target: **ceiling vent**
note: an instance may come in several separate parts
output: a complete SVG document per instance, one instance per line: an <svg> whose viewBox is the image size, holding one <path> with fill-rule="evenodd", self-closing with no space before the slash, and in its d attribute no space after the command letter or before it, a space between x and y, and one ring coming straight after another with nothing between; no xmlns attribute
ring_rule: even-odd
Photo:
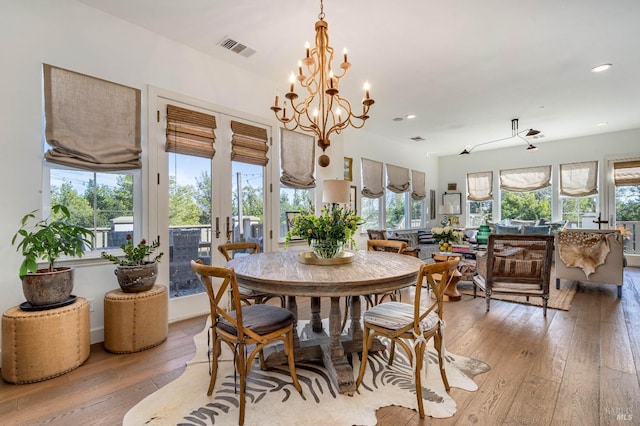
<svg viewBox="0 0 640 426"><path fill-rule="evenodd" d="M394 121L398 122L403 120L403 118L401 117L395 117L397 118L393 118L393 122Z"/></svg>
<svg viewBox="0 0 640 426"><path fill-rule="evenodd" d="M416 136L411 138L410 139L416 142L418 142L425 141L424 137Z"/></svg>
<svg viewBox="0 0 640 426"><path fill-rule="evenodd" d="M250 48L245 45L227 37L225 37L219 44L220 46L237 54L246 58L252 56L256 51Z"/></svg>

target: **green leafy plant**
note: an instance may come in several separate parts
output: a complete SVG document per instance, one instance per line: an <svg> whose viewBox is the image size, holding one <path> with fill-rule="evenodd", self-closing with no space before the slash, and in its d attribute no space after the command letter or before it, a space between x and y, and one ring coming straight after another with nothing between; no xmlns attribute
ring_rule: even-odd
<svg viewBox="0 0 640 426"><path fill-rule="evenodd" d="M117 257L106 252L102 252L101 256L120 266L138 266L150 263L159 262L164 253L162 251L151 260L148 259L159 246L159 242L155 241L150 245L148 245L146 240L142 239L138 245L133 246L133 239L131 234L126 234L126 242L120 246L124 253L124 257Z"/></svg>
<svg viewBox="0 0 640 426"><path fill-rule="evenodd" d="M335 241L343 244L349 242L356 246L353 237L358 225L362 222L362 218L346 207L342 207L337 205L332 205L321 209L321 216L315 216L313 210L307 211L296 217L292 227L287 233L285 237L285 249L288 245L292 237L299 237L306 240L310 245L312 240L320 240Z"/></svg>
<svg viewBox="0 0 640 426"><path fill-rule="evenodd" d="M34 273L38 272L37 263L40 259L48 263L47 272L55 272L55 261L63 255L75 257L81 257L86 247L92 245L93 231L70 223L71 216L68 208L62 205L53 205L51 209L50 218L37 220L35 214L38 210L33 211L22 218L20 228L12 239L11 244L15 245L19 238L22 238L15 249L25 256L19 270L19 274L21 281L29 272ZM29 223L36 219L34 224ZM59 219L54 219L57 215Z"/></svg>

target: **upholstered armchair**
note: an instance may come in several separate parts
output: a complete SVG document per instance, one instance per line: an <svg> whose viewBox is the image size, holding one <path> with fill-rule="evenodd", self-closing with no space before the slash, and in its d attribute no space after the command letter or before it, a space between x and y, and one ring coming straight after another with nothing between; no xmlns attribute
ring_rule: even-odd
<svg viewBox="0 0 640 426"><path fill-rule="evenodd" d="M486 255L477 257L477 269L478 273L473 279L475 298L478 287L484 291L486 300L487 313L490 309L491 296L495 294L506 294L516 296L535 297L541 297L543 301L543 314L546 318L547 305L549 297L549 286L553 255L554 236L550 235L490 234L489 236Z"/></svg>
<svg viewBox="0 0 640 426"><path fill-rule="evenodd" d="M623 270L625 263L623 252L623 236L616 230L567 229L557 234L557 240L555 258L556 288L560 289L561 279L577 281L584 283L601 283L617 285L617 297L622 298Z"/></svg>

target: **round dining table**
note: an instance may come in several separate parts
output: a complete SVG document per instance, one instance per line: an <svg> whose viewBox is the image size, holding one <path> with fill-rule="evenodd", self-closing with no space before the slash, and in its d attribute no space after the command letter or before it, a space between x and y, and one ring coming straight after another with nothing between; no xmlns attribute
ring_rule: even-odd
<svg viewBox="0 0 640 426"><path fill-rule="evenodd" d="M311 321L302 334L306 338L300 339L296 331L294 344L296 361L322 361L340 393L353 394L355 387L353 370L347 358L348 354L362 351L362 337L360 296L387 292L400 289L416 283L419 269L425 263L416 257L386 252L358 251L347 253L353 258L350 263L323 265L303 263L300 258L308 253L290 250L255 254L234 258L227 263L227 267L232 267L235 271L239 285L255 291L287 295L287 307L297 316L296 296L311 297ZM322 328L322 320L320 316L320 297L329 297L331 302L329 316L329 336ZM342 333L342 317L340 303L341 297L348 297L351 321L346 335ZM265 353L267 365L276 365L286 363L286 357L280 348L270 353Z"/></svg>

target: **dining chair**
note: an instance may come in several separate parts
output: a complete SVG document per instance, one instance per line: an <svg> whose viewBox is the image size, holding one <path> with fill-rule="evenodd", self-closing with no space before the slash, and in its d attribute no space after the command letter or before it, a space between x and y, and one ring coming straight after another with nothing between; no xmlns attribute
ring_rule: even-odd
<svg viewBox="0 0 640 426"><path fill-rule="evenodd" d="M546 317L549 296L550 276L552 265L554 246L554 235L518 234L489 234L486 256L477 257L477 274L473 277L474 291L474 298L478 288L484 291L486 300L486 311L489 312L491 297L495 294L499 294L515 296L525 296L527 301L532 297L542 297L543 316Z"/></svg>
<svg viewBox="0 0 640 426"><path fill-rule="evenodd" d="M221 353L221 342L226 343L234 354L235 369L240 375L239 414L239 425L243 425L245 414L245 398L247 377L249 376L254 358L259 354L261 368L266 369L263 353L264 347L274 342L281 341L284 345L284 350L287 355L289 368L293 383L297 391L302 395L302 389L299 383L295 369L293 343L293 325L296 319L291 311L277 306L258 304L243 306L239 298L234 299L232 312L224 308L224 296L230 286L233 293L238 294L238 282L233 268L226 268L204 265L199 260L191 262L191 266L207 292L210 304L212 336L211 343L211 376L207 395L211 395L215 386L218 367L218 359ZM222 282L219 287L213 285L212 278Z"/></svg>
<svg viewBox="0 0 640 426"><path fill-rule="evenodd" d="M388 364L392 365L395 353L396 344L402 347L415 371L415 387L420 417L425 418L422 396L421 372L425 358L426 346L429 339L434 337L434 346L437 352L441 377L446 390L450 389L443 362L443 294L458 265L459 259L455 259L444 262L426 264L421 267L417 278L415 294L413 304L392 301L379 304L367 310L363 316L363 344L362 359L358 377L356 383L356 390L361 385L367 365L368 353L376 337L387 337L390 341L390 352ZM421 305L422 287L425 280L435 298L431 298L427 292L424 300L430 304L426 306ZM413 340L413 349L406 341ZM441 279L436 281L435 275Z"/></svg>
<svg viewBox="0 0 640 426"><path fill-rule="evenodd" d="M260 246L258 242L235 242L222 244L217 247L218 251L229 261L235 256L244 255L251 255L260 252ZM275 298L279 298L281 307L285 308L286 306L285 296L255 291L241 286L239 286L239 292L238 294L241 301L247 305L253 304L264 304L269 300Z"/></svg>
<svg viewBox="0 0 640 426"><path fill-rule="evenodd" d="M367 251L382 251L403 254L404 251L408 246L407 242L398 240L385 240L380 239L376 240L367 240ZM377 294L366 296L367 300L368 306L374 306L382 302L386 297L393 301L401 301L400 292L399 290L393 291Z"/></svg>

